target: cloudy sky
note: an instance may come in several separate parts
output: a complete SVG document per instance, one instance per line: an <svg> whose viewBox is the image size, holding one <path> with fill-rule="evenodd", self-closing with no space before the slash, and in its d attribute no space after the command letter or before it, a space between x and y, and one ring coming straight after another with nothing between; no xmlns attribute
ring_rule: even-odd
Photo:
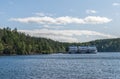
<svg viewBox="0 0 120 79"><path fill-rule="evenodd" d="M120 0L0 0L0 28L7 27L13 28L17 28L19 32L23 32L32 36L49 38L57 41L66 42L84 42L99 39L116 38L120 37Z"/></svg>

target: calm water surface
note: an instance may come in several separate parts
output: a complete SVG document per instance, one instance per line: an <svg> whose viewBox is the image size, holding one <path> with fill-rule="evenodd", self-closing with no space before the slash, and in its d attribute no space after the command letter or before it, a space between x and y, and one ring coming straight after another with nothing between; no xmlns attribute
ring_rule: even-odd
<svg viewBox="0 0 120 79"><path fill-rule="evenodd" d="M0 56L0 79L120 79L120 53L99 53L97 54L60 54L42 55L37 55L19 56Z"/></svg>

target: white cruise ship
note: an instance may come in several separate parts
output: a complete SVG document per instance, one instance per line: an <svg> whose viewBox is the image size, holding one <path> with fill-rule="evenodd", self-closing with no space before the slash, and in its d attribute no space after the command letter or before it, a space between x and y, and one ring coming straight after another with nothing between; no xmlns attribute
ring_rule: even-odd
<svg viewBox="0 0 120 79"><path fill-rule="evenodd" d="M78 54L81 53L79 54L86 53L97 53L97 49L96 46L69 46L68 48L68 52L71 54Z"/></svg>

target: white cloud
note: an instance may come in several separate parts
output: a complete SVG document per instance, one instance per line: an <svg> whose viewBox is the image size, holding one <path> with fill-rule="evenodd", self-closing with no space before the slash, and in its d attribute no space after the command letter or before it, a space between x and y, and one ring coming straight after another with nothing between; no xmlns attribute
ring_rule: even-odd
<svg viewBox="0 0 120 79"><path fill-rule="evenodd" d="M106 34L105 34L93 31L85 30L57 30L43 29L37 29L33 30L20 30L18 31L23 32L32 36L39 37L49 38L57 41L66 42L82 42L89 41L97 39L109 38L113 38L117 37L112 35Z"/></svg>
<svg viewBox="0 0 120 79"><path fill-rule="evenodd" d="M93 10L86 10L86 13L89 14L94 14L98 12L94 10Z"/></svg>
<svg viewBox="0 0 120 79"><path fill-rule="evenodd" d="M62 26L53 26L45 25L42 27L49 29L59 29L64 27Z"/></svg>
<svg viewBox="0 0 120 79"><path fill-rule="evenodd" d="M35 15L40 16L45 16L45 14L43 13L35 13Z"/></svg>
<svg viewBox="0 0 120 79"><path fill-rule="evenodd" d="M60 25L60 24L62 25L65 24L63 25L68 24L100 24L107 23L112 21L113 20L106 17L94 16L88 16L82 19L83 18L70 17L70 16L56 17L58 18L52 17L44 16L42 17L33 17L19 18L11 18L10 21L14 21L24 23L36 23L46 25L47 24L51 24Z"/></svg>
<svg viewBox="0 0 120 79"><path fill-rule="evenodd" d="M53 14L47 13L38 12L33 14L36 14L34 15L41 16L53 16Z"/></svg>
<svg viewBox="0 0 120 79"><path fill-rule="evenodd" d="M111 5L116 6L120 6L120 3L114 3Z"/></svg>
<svg viewBox="0 0 120 79"><path fill-rule="evenodd" d="M113 20L111 19L109 19L105 17L95 16L96 17L92 16L89 16L85 18L84 21L88 24L100 24L107 23Z"/></svg>

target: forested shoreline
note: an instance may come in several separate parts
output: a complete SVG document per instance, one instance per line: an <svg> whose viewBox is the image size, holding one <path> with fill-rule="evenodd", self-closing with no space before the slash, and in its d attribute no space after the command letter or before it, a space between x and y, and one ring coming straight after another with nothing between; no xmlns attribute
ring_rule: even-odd
<svg viewBox="0 0 120 79"><path fill-rule="evenodd" d="M23 33L18 32L16 28L12 30L8 27L6 28L0 29L0 55L21 55L38 54L47 54L58 53L62 52L63 53L67 53L68 48L67 47L71 45L84 46L88 45L92 46L90 45L95 45L97 48L99 52L120 52L120 38L112 39L107 39L99 40L83 43L66 43L50 40L52 39L40 38L36 37L32 37L28 35L26 35Z"/></svg>
<svg viewBox="0 0 120 79"><path fill-rule="evenodd" d="M42 38L32 37L28 35L26 35L23 33L17 32L17 29L16 28L12 30L8 27L6 28L0 29L0 54L3 55L1 54L6 55L21 55L36 54L48 54L58 52L65 52L65 47L64 49L63 43L58 42L56 41L52 41L54 40Z"/></svg>

